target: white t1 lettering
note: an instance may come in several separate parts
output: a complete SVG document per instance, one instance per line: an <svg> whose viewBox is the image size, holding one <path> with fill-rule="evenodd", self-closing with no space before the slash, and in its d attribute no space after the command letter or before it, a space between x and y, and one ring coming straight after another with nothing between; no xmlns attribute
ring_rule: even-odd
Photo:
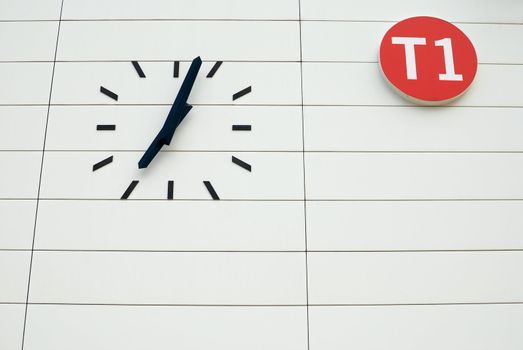
<svg viewBox="0 0 523 350"><path fill-rule="evenodd" d="M450 38L446 38L439 40L435 41L435 46L442 46L444 52L445 74L439 74L439 80L446 81L463 81L463 75L455 73L455 69L453 55L452 43Z"/></svg>

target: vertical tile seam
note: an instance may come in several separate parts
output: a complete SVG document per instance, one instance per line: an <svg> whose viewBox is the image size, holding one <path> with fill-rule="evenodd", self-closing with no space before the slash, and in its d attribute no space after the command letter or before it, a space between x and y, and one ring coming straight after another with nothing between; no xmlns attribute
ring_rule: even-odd
<svg viewBox="0 0 523 350"><path fill-rule="evenodd" d="M64 0L61 1L61 2L55 47L52 70L47 107L47 111L42 148L42 153L40 165L40 170L37 193L35 213L33 230L33 234L30 257L28 276L25 305L24 318L22 333L21 349L24 350L26 329L29 298L34 251L39 204L43 169L45 154L46 142L49 118L55 70L60 31L61 25Z"/></svg>
<svg viewBox="0 0 523 350"><path fill-rule="evenodd" d="M299 53L300 75L300 90L301 122L302 144L302 152L303 192L304 231L305 265L305 286L306 308L306 338L307 350L310 350L310 331L309 308L309 286L308 251L307 224L307 204L306 187L305 142L305 133L304 110L303 81L303 55L302 32L301 4L301 0L298 0L298 16L300 52Z"/></svg>

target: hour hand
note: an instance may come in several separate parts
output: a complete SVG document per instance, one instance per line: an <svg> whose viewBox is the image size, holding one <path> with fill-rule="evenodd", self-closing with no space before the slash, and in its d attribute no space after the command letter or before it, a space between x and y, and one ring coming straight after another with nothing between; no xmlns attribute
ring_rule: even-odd
<svg viewBox="0 0 523 350"><path fill-rule="evenodd" d="M151 162L159 152L164 145L169 145L172 139L175 130L180 123L191 109L192 107L191 105L187 105L185 109L180 113L176 117L176 123L172 131L169 125L164 125L158 134L143 155L138 164L140 169L147 168Z"/></svg>
<svg viewBox="0 0 523 350"><path fill-rule="evenodd" d="M177 128L192 108L193 106L189 104L186 104L181 107L176 109L171 109L171 110L164 125L160 131L159 135L160 135L165 144L169 145Z"/></svg>
<svg viewBox="0 0 523 350"><path fill-rule="evenodd" d="M161 140L160 135L157 135L153 141L143 155L141 159L140 159L138 163L138 167L141 169L146 168L160 151L164 144L165 143Z"/></svg>

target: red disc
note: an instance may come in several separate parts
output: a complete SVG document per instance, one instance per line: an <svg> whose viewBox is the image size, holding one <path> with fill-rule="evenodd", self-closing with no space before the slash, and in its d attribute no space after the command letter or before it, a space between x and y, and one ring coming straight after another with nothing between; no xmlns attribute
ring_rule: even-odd
<svg viewBox="0 0 523 350"><path fill-rule="evenodd" d="M471 42L463 32L451 23L434 17L412 17L397 23L387 31L381 42L379 56L379 61L382 72L389 83L403 95L411 100L424 104L434 105L448 102L462 95L468 88L474 79L477 69L477 58L475 50Z"/></svg>

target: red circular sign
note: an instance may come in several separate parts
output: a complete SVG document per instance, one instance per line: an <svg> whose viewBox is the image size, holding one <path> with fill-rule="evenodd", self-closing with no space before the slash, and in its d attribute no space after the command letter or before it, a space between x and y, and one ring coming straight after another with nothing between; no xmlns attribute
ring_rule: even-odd
<svg viewBox="0 0 523 350"><path fill-rule="evenodd" d="M477 69L477 58L475 50L471 42L463 32L451 23L434 17L412 17L397 23L387 31L381 42L379 56L379 61L381 69L388 82L402 94L411 100L424 104L434 105L448 102L458 97L466 91L474 79Z"/></svg>

